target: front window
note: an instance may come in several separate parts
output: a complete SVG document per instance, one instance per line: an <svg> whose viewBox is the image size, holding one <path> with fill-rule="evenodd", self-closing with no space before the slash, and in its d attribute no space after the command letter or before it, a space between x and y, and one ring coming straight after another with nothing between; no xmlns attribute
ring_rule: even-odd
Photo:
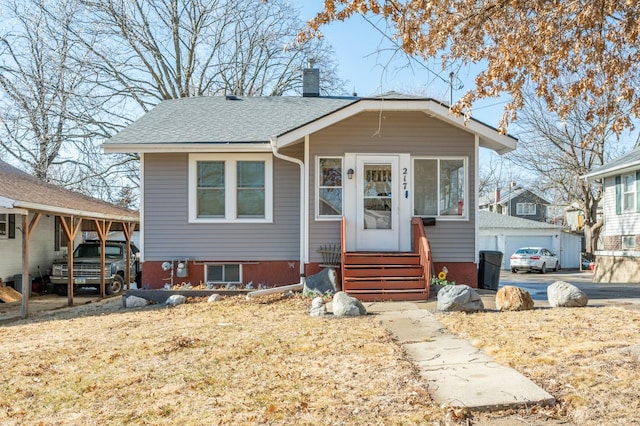
<svg viewBox="0 0 640 426"><path fill-rule="evenodd" d="M636 190L635 186L636 184L635 173L631 174L623 175L622 180L622 202L623 212L636 212Z"/></svg>
<svg viewBox="0 0 640 426"><path fill-rule="evenodd" d="M190 156L189 163L189 218L191 222L248 221L253 222L270 222L272 218L272 158L270 154L240 154L236 155L222 154L195 154Z"/></svg>
<svg viewBox="0 0 640 426"><path fill-rule="evenodd" d="M532 203L517 203L516 208L516 214L519 215L535 215L536 213L536 204Z"/></svg>
<svg viewBox="0 0 640 426"><path fill-rule="evenodd" d="M207 283L213 283L217 284L228 283L242 283L241 272L241 264L207 264L205 271L205 279Z"/></svg>
<svg viewBox="0 0 640 426"><path fill-rule="evenodd" d="M7 236L8 228L8 215L6 214L0 214L0 239L6 239L8 235Z"/></svg>
<svg viewBox="0 0 640 426"><path fill-rule="evenodd" d="M343 187L342 179L343 173L342 158L318 158L317 167L318 172L317 189L317 206L316 210L319 217L341 217L343 209L342 201Z"/></svg>
<svg viewBox="0 0 640 426"><path fill-rule="evenodd" d="M466 182L467 178L466 165L466 158L443 158L441 159L414 159L414 195L413 199L414 207L414 214L420 216L461 217L466 216Z"/></svg>

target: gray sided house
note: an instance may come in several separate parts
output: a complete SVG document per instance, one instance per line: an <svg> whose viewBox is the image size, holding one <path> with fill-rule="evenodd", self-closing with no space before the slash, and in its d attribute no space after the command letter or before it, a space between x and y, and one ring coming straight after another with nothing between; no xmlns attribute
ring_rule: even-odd
<svg viewBox="0 0 640 426"><path fill-rule="evenodd" d="M591 172L583 177L589 180L602 180L604 187L604 196L602 202L602 207L604 218L604 227L601 235L604 245L595 252L596 258L594 276L594 282L640 282L640 148L636 148L621 157L611 161L600 168Z"/></svg>
<svg viewBox="0 0 640 426"><path fill-rule="evenodd" d="M517 187L509 191L502 192L498 189L492 197L486 197L480 201L480 210L485 210L500 214L543 222L547 222L547 207L551 204L546 200L527 189Z"/></svg>
<svg viewBox="0 0 640 426"><path fill-rule="evenodd" d="M453 117L447 107L431 99L409 97L393 93L373 98L305 96L301 97L204 97L165 101L103 145L105 152L139 152L142 170L141 232L143 268L143 284L155 289L170 281L223 284L283 285L297 283L329 262L346 278L350 271L339 268L342 259L353 253L395 255L415 251L415 231L426 230L434 264L447 266L453 279L475 286L477 279L478 246L477 191L478 149L483 146L501 153L514 149L516 141L477 121ZM188 274L178 278L161 268L162 262L178 262L188 265ZM410 280L398 278L404 273L398 267L394 277L384 279L401 294ZM367 259L353 269L364 271L379 260Z"/></svg>

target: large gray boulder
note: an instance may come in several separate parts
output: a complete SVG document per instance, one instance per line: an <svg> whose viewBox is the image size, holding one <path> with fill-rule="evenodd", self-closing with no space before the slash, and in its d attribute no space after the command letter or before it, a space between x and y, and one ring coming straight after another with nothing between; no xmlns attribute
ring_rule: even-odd
<svg viewBox="0 0 640 426"><path fill-rule="evenodd" d="M146 306L150 303L149 300L139 297L130 295L125 298L125 304L126 308L131 308L142 307Z"/></svg>
<svg viewBox="0 0 640 426"><path fill-rule="evenodd" d="M335 316L355 316L366 315L367 311L360 301L344 292L340 291L335 294L332 302L333 312Z"/></svg>
<svg viewBox="0 0 640 426"><path fill-rule="evenodd" d="M521 288L513 286L503 286L497 293L495 302L497 310L504 311L516 311L531 310L534 306L534 302L530 294L525 290Z"/></svg>
<svg viewBox="0 0 640 426"><path fill-rule="evenodd" d="M320 295L332 294L336 293L337 288L336 285L336 271L332 268L324 268L321 272L307 277L303 289L303 294L307 295L311 295L315 294Z"/></svg>
<svg viewBox="0 0 640 426"><path fill-rule="evenodd" d="M317 297L312 300L312 303L310 311L310 316L313 317L320 317L325 316L327 312L326 305L323 298L321 297Z"/></svg>
<svg viewBox="0 0 640 426"><path fill-rule="evenodd" d="M186 297L178 294L179 295L172 295L166 300L165 304L168 306L175 306L186 303Z"/></svg>
<svg viewBox="0 0 640 426"><path fill-rule="evenodd" d="M479 294L472 288L466 285L446 285L438 292L437 299L437 309L440 311L461 311L472 312L484 310L484 306Z"/></svg>
<svg viewBox="0 0 640 426"><path fill-rule="evenodd" d="M562 281L556 281L547 288L547 295L550 306L555 307L583 307L587 305L588 299L587 295L577 287L569 283Z"/></svg>

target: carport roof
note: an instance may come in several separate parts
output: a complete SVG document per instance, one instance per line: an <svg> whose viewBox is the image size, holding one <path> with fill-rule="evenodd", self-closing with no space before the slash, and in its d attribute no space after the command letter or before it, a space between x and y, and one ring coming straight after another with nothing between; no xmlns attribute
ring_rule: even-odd
<svg viewBox="0 0 640 426"><path fill-rule="evenodd" d="M72 191L41 181L33 176L10 165L0 159L0 209L20 209L51 213L61 215L75 215L95 219L101 219L134 222L139 222L139 216L137 212L124 208Z"/></svg>

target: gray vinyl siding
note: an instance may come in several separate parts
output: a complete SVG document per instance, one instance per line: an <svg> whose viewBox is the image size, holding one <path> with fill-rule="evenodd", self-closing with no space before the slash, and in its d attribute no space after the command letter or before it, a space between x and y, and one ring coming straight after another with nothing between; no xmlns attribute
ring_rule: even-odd
<svg viewBox="0 0 640 426"><path fill-rule="evenodd" d="M184 153L146 154L144 158L144 182L145 186L143 215L145 260L158 261L179 258L207 261L248 261L299 260L299 165L290 162L274 158L273 166L274 184L274 216L273 223L264 224L236 223L197 224L188 222L188 154ZM289 149L288 154L302 157L302 146L294 151Z"/></svg>
<svg viewBox="0 0 640 426"><path fill-rule="evenodd" d="M311 135L309 151L310 182L309 229L309 256L311 262L321 262L321 256L317 251L321 245L340 242L340 221L315 221L315 196L316 156L342 156L346 153L410 153L412 157L419 156L452 156L467 157L468 177L469 181L467 185L469 220L438 220L436 226L425 228L431 246L434 262L474 262L476 257L475 238L475 140L474 135L435 119L421 112L365 112Z"/></svg>

